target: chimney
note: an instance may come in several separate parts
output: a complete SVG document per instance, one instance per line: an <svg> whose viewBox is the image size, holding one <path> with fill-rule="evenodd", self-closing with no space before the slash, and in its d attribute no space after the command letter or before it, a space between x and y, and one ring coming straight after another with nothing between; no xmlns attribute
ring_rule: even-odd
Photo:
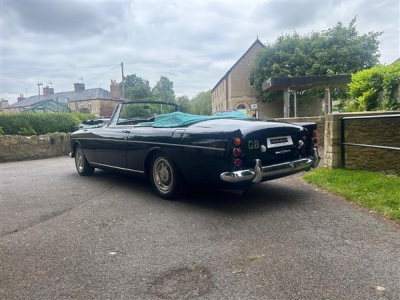
<svg viewBox="0 0 400 300"><path fill-rule="evenodd" d="M112 99L113 98L120 99L121 97L120 93L119 84L115 81L117 80L111 80L110 91Z"/></svg>
<svg viewBox="0 0 400 300"><path fill-rule="evenodd" d="M49 88L51 87L47 86L43 88L43 95L46 96L54 94L54 88Z"/></svg>
<svg viewBox="0 0 400 300"><path fill-rule="evenodd" d="M74 90L75 92L84 91L85 89L85 84L83 83L74 83Z"/></svg>
<svg viewBox="0 0 400 300"><path fill-rule="evenodd" d="M19 102L23 100L26 99L23 95L24 94L20 94L20 95L17 99L18 103Z"/></svg>
<svg viewBox="0 0 400 300"><path fill-rule="evenodd" d="M6 100L2 98L1 100L0 98L0 110L8 107L9 105L8 100Z"/></svg>

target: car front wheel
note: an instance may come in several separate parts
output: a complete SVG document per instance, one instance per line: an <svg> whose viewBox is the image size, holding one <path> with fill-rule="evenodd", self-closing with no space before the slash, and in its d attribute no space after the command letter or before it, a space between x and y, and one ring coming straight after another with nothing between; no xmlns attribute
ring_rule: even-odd
<svg viewBox="0 0 400 300"><path fill-rule="evenodd" d="M154 156L152 160L150 176L152 185L155 190L159 196L165 199L169 199L169 200L174 198L183 191L183 185L184 183L180 172L176 166L165 154L159 153Z"/></svg>
<svg viewBox="0 0 400 300"><path fill-rule="evenodd" d="M76 149L75 158L75 162L76 168L80 176L88 176L93 174L95 168L89 164L82 150L81 146L78 146Z"/></svg>

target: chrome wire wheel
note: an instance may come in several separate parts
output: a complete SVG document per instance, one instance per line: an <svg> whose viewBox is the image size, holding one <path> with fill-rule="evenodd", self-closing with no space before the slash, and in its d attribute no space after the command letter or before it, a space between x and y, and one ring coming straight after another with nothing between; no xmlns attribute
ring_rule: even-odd
<svg viewBox="0 0 400 300"><path fill-rule="evenodd" d="M154 160L154 161L152 169L153 183L154 182L156 188L162 193L166 193L170 192L173 188L175 179L174 178L174 172L171 165L167 159L163 157L159 157Z"/></svg>

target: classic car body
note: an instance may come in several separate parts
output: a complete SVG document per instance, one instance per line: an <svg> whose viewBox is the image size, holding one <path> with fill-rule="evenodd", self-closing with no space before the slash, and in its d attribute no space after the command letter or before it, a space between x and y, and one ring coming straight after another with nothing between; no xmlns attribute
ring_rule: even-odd
<svg viewBox="0 0 400 300"><path fill-rule="evenodd" d="M320 159L318 154L315 123L296 124L258 120L252 119L239 112L230 112L206 116L199 116L180 113L178 105L155 101L133 101L121 103L117 106L107 127L79 130L71 134L71 157L75 157L75 163L78 173L84 176L93 174L95 168L129 173L149 178L155 190L162 198L171 199L177 196L189 185L201 185L230 188L243 188L252 184L290 175L316 167Z"/></svg>

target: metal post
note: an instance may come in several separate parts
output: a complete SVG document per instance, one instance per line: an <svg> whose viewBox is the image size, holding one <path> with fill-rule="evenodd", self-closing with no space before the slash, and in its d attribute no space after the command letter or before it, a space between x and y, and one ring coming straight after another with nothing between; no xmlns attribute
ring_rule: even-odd
<svg viewBox="0 0 400 300"><path fill-rule="evenodd" d="M122 99L125 100L125 89L124 82L125 84L124 79L124 75L123 62L121 62L121 66L122 80Z"/></svg>
<svg viewBox="0 0 400 300"><path fill-rule="evenodd" d="M341 159L340 163L342 169L345 169L345 144L344 146L345 140L345 119L342 118L344 117L340 117L340 145L341 153L340 151Z"/></svg>

